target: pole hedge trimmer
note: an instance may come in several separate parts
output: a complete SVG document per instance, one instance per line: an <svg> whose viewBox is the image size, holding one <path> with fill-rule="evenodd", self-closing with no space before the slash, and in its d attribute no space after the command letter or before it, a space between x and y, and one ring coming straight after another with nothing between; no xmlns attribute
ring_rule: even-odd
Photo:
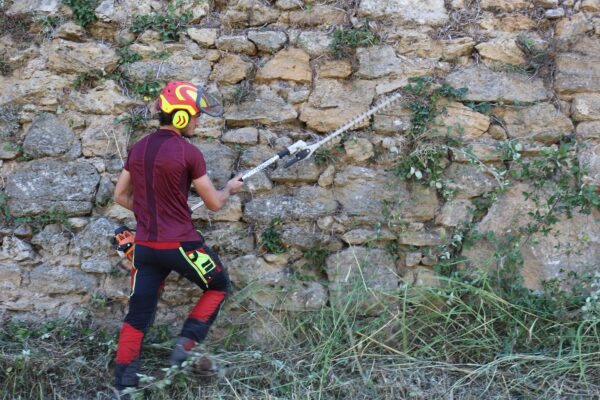
<svg viewBox="0 0 600 400"><path fill-rule="evenodd" d="M271 158L262 163L256 167L244 173L240 179L243 181L268 167L279 160L287 156L294 156L284 164L284 168L288 168L299 161L307 158L314 154L317 149L344 133L365 120L374 114L386 108L402 97L401 93L397 93L382 100L376 105L365 112L355 117L342 125L333 132L315 143L309 145L301 140L296 142L278 153ZM204 201L201 201L191 207L192 212L204 205Z"/></svg>
<svg viewBox="0 0 600 400"><path fill-rule="evenodd" d="M301 140L296 142L254 168L243 174L240 180L245 180L287 156L292 156L284 165L284 168L288 168L298 162L311 156L316 150L367 119L376 113L388 107L402 97L402 93L397 93L382 100L377 104L365 112L353 118L342 125L330 134L310 145ZM133 254L133 247L134 235L131 230L125 227L120 227L115 232L114 243L120 255L125 256L131 261ZM201 201L190 208L191 212L203 206L205 202Z"/></svg>

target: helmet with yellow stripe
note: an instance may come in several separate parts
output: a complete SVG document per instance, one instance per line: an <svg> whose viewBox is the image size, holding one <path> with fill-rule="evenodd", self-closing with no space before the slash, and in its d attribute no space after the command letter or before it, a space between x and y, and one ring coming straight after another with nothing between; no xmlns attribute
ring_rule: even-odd
<svg viewBox="0 0 600 400"><path fill-rule="evenodd" d="M223 108L219 102L215 98L204 91L201 86L187 82L179 81L168 83L161 92L156 106L165 114L172 115L173 124L176 128L183 129L188 125L190 118L202 113L217 117L223 115Z"/></svg>

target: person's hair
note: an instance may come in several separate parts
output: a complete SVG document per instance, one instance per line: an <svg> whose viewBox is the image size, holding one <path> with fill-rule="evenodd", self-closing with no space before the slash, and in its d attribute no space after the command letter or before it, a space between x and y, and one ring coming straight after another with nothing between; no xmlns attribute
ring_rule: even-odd
<svg viewBox="0 0 600 400"><path fill-rule="evenodd" d="M159 122L161 126L165 126L172 125L173 121L173 114L168 114L161 110L159 110L158 115Z"/></svg>

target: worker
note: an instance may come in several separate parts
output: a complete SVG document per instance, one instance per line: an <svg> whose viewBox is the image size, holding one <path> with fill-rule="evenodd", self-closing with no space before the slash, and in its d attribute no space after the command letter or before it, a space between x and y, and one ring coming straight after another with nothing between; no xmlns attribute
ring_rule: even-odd
<svg viewBox="0 0 600 400"><path fill-rule="evenodd" d="M134 212L137 224L132 265L129 309L122 325L116 355L115 386L119 393L129 387L137 387L142 341L156 310L160 289L171 271L175 271L201 288L203 293L185 321L170 357L171 365L180 366L189 356L194 346L205 338L225 299L229 286L228 275L217 254L206 245L203 236L194 228L187 200L191 183L210 211L217 211L223 207L231 195L240 191L243 184L239 175L229 180L222 190L217 190L207 175L204 157L200 150L185 139L193 136L201 115L222 116L223 107L200 86L185 82L169 82L161 92L156 104L160 128L133 145L116 185L114 198L115 202Z"/></svg>

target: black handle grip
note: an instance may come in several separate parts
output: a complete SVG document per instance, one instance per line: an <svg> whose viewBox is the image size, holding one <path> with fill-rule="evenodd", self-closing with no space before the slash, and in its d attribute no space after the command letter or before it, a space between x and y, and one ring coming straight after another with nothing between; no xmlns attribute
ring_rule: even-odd
<svg viewBox="0 0 600 400"><path fill-rule="evenodd" d="M290 154L290 150L289 152L288 148L285 148L285 149L281 151L278 153L277 154L280 159L281 159L286 156Z"/></svg>
<svg viewBox="0 0 600 400"><path fill-rule="evenodd" d="M284 164L284 168L287 168L291 166L297 162L300 161L305 158L310 154L310 150L309 149L305 149L295 154L294 158L293 158L286 163Z"/></svg>

